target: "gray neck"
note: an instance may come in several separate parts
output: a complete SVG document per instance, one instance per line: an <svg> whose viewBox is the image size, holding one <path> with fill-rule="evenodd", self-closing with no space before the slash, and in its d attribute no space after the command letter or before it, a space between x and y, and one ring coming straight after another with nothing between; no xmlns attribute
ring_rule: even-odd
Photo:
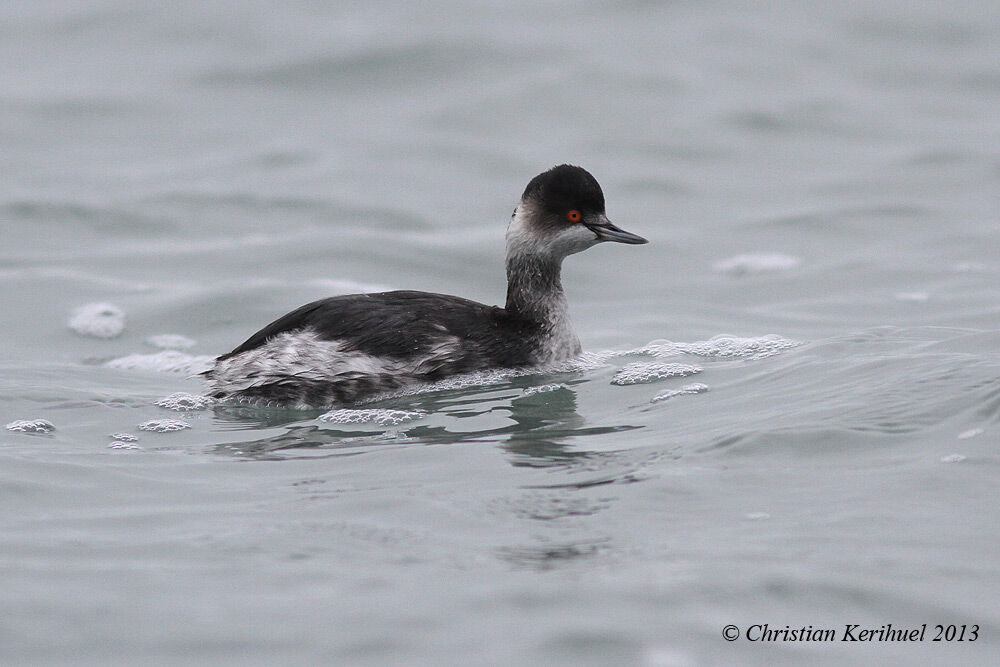
<svg viewBox="0 0 1000 667"><path fill-rule="evenodd" d="M534 255L507 256L506 267L508 286L506 304L506 309L513 314L544 324L553 324L567 316L568 308L561 282L561 263L551 258Z"/></svg>
<svg viewBox="0 0 1000 667"><path fill-rule="evenodd" d="M565 360L581 353L581 345L570 321L567 302L560 280L560 264L558 260L554 261L536 256L507 256L508 291L505 309L513 315L529 320L539 326L540 332L534 359L535 363L548 363Z"/></svg>

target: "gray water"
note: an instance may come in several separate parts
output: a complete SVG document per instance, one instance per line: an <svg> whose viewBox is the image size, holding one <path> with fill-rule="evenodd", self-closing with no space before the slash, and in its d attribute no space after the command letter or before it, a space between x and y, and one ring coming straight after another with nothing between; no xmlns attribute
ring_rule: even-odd
<svg viewBox="0 0 1000 667"><path fill-rule="evenodd" d="M997 3L830 3L636 2L383 3L7 2L0 9L0 424L44 418L56 429L40 435L0 429L0 657L4 663L595 664L995 663L1000 633L997 495L1000 431L1000 14ZM154 404L173 393L205 394L195 372L279 314L324 295L390 288L423 289L502 303L504 225L528 178L561 161L584 165L602 181L612 221L651 240L648 246L603 245L568 260L564 272L573 319L589 355L566 372L479 378L363 407L417 413L401 424L319 419L321 413L211 406L181 413ZM772 628L978 624L973 643L851 643L727 642L721 629L767 623ZM138 424L182 419L190 428L160 434ZM662 364L687 364L701 371L684 377Z"/></svg>

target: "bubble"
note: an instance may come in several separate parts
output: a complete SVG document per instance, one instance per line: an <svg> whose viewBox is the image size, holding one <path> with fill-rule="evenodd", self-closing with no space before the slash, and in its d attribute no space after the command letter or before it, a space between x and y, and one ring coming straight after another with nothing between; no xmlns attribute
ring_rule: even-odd
<svg viewBox="0 0 1000 667"><path fill-rule="evenodd" d="M614 376L610 383L614 385L634 385L654 382L665 378L682 377L702 372L701 368L692 365L671 363L630 363L621 368Z"/></svg>
<svg viewBox="0 0 1000 667"><path fill-rule="evenodd" d="M155 402L155 406L177 411L194 411L203 410L215 403L215 399L207 396L191 394L184 392L177 392Z"/></svg>
<svg viewBox="0 0 1000 667"><path fill-rule="evenodd" d="M145 341L146 344L160 349L171 350L178 350L189 349L197 344L196 340L177 334L162 334L149 337Z"/></svg>
<svg viewBox="0 0 1000 667"><path fill-rule="evenodd" d="M214 364L214 357L209 355L192 355L174 350L164 350L164 351L152 354L135 354L113 359L105 363L105 367L127 370L150 370L160 372L194 375L210 369Z"/></svg>
<svg viewBox="0 0 1000 667"><path fill-rule="evenodd" d="M52 433L55 429L54 425L49 421L42 419L36 419L34 420L16 420L7 424L5 428L10 431L28 433Z"/></svg>
<svg viewBox="0 0 1000 667"><path fill-rule="evenodd" d="M707 392L710 388L702 383L694 383L681 387L680 389L664 391L654 396L650 402L654 403L668 400L678 396L695 394Z"/></svg>
<svg viewBox="0 0 1000 667"><path fill-rule="evenodd" d="M956 463L964 461L967 457L961 454L955 454L945 455L940 458L940 462L945 463Z"/></svg>
<svg viewBox="0 0 1000 667"><path fill-rule="evenodd" d="M335 409L317 417L319 421L337 424L351 424L372 423L382 426L393 426L409 422L423 417L426 413L422 411L409 411L386 409Z"/></svg>
<svg viewBox="0 0 1000 667"><path fill-rule="evenodd" d="M101 338L112 338L121 334L125 326L125 315L123 311L113 304L102 302L87 304L74 309L67 325L79 335Z"/></svg>
<svg viewBox="0 0 1000 667"><path fill-rule="evenodd" d="M179 420L173 419L153 419L138 425L139 430L163 433L178 431L192 427L189 423Z"/></svg>
<svg viewBox="0 0 1000 667"><path fill-rule="evenodd" d="M788 270L795 268L800 265L800 258L780 253L752 253L739 255L713 263L713 268L717 271L737 275Z"/></svg>
<svg viewBox="0 0 1000 667"><path fill-rule="evenodd" d="M138 437L132 434L128 433L115 433L108 436L111 438L118 441L125 442L138 442Z"/></svg>
<svg viewBox="0 0 1000 667"><path fill-rule="evenodd" d="M116 441L109 444L108 448L119 450L140 450L141 448L137 445L132 442Z"/></svg>

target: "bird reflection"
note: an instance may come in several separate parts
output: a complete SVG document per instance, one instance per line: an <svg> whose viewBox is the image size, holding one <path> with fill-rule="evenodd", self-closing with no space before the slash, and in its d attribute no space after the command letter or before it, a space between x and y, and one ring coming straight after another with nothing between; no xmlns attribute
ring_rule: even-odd
<svg viewBox="0 0 1000 667"><path fill-rule="evenodd" d="M512 466L547 467L569 463L577 459L593 457L594 452L571 447L567 444L574 438L611 433L638 428L630 426L585 427L586 420L577 410L576 391L563 384L558 389L525 395L510 401L509 416L517 425L507 428L509 436L502 446L511 456Z"/></svg>
<svg viewBox="0 0 1000 667"><path fill-rule="evenodd" d="M580 437L632 430L639 427L626 425L587 427L585 418L578 413L576 392L569 385L583 381L568 382L548 391L525 392L526 388L538 381L532 382L527 378L517 378L470 397L468 390L443 391L409 397L405 403L397 400L364 406L373 408L420 409L431 415L446 415L452 418L448 426L420 424L395 427L372 424L354 425L349 429L312 422L322 411L309 412L240 406L215 406L215 419L237 429L285 428L279 435L249 441L218 444L213 448L219 453L257 459L313 458L363 453L365 446L403 446L476 442L494 442L507 451L513 466L548 467L570 464L599 454L569 444ZM460 430L464 418L502 413L514 423L466 431Z"/></svg>

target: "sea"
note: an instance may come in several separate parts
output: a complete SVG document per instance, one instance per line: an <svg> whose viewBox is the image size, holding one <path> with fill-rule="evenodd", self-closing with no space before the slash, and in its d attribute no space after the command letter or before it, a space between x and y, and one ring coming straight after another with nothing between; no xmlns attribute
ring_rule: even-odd
<svg viewBox="0 0 1000 667"><path fill-rule="evenodd" d="M996 2L638 0L451 2L9 0L0 6L0 462L0 663L14 665L697 665L997 664L1000 635L1000 9ZM582 165L601 182L614 223L651 241L647 246L604 244L565 260L563 280L584 355L558 368L466 375L367 403L303 410L213 402L198 373L273 319L311 300L341 294L412 288L503 304L505 227L528 179L560 162ZM924 640L885 639L921 627Z"/></svg>

